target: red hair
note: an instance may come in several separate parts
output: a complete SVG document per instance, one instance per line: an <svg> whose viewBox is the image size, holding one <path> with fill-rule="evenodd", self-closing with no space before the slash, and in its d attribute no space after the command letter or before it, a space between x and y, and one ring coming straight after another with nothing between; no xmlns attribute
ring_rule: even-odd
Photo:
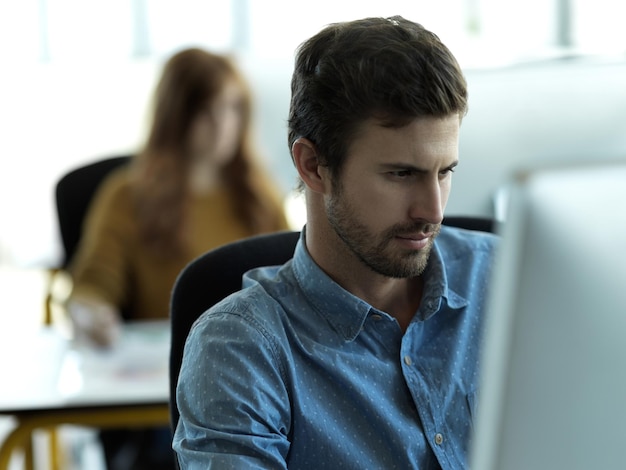
<svg viewBox="0 0 626 470"><path fill-rule="evenodd" d="M146 244L162 254L183 252L185 247L186 207L190 196L188 179L191 156L187 150L192 122L207 104L219 96L226 83L233 81L238 84L242 92L241 115L242 122L241 139L234 156L222 171L223 182L230 191L236 214L249 229L251 234L273 230L276 225L275 206L267 200L267 179L257 165L258 157L253 150L251 125L252 105L251 92L232 60L225 56L213 54L201 49L193 48L181 51L167 61L154 94L152 121L145 146L135 160L135 192L140 233Z"/></svg>

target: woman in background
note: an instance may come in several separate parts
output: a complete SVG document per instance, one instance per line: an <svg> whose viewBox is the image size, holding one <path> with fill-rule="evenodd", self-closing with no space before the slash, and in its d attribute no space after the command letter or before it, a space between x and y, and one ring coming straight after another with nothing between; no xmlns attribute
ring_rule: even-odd
<svg viewBox="0 0 626 470"><path fill-rule="evenodd" d="M78 250L70 265L73 287L67 306L77 337L87 337L103 347L114 343L122 317L134 320L168 318L170 292L177 276L187 263L208 250L240 238L262 233L288 229L279 192L262 170L251 139L251 94L241 74L227 57L194 48L178 52L166 63L154 95L152 121L145 146L128 165L112 173L100 187L89 210ZM132 463L129 468L160 468L157 462L148 462L143 455L144 462ZM113 452L104 440L109 468L116 468ZM169 439L165 444L167 453L171 453Z"/></svg>
<svg viewBox="0 0 626 470"><path fill-rule="evenodd" d="M116 171L102 184L90 208L79 248L69 268L74 286L68 307L78 333L83 333L104 346L114 340L122 311L131 319L167 318L170 292L177 275L188 262L210 249L246 236L288 228L278 191L261 170L251 140L251 97L242 77L228 58L198 49L187 49L173 56L166 64L155 94L152 122L145 147L128 166Z"/></svg>

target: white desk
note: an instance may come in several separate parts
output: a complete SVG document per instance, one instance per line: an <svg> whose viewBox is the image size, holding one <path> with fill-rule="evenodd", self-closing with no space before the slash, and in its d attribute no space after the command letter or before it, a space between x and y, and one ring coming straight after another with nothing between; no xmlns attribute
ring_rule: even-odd
<svg viewBox="0 0 626 470"><path fill-rule="evenodd" d="M37 429L69 424L99 427L134 427L169 424L169 382L168 369L169 347L169 320L154 322L135 322L125 324L119 344L112 350L101 350L69 341L53 328L44 328L25 335L12 335L10 330L0 331L0 375L2 382L0 389L0 414L14 416L18 425L7 437L0 448L0 470L7 469L14 450L26 450L26 468L32 467L32 456L28 457L32 432Z"/></svg>

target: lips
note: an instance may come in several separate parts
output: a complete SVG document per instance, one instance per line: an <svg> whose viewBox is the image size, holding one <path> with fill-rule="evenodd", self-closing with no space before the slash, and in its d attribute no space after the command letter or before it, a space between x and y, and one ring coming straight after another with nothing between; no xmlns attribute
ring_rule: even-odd
<svg viewBox="0 0 626 470"><path fill-rule="evenodd" d="M421 250L427 246L432 235L432 233L421 233L417 234L399 235L395 238L400 242L400 244L411 250Z"/></svg>
<svg viewBox="0 0 626 470"><path fill-rule="evenodd" d="M397 235L398 238L415 241L419 241L431 238L433 236L433 232L429 232L425 233L413 234Z"/></svg>
<svg viewBox="0 0 626 470"><path fill-rule="evenodd" d="M411 251L419 251L429 246L437 236L439 232L439 225L422 223L424 224L408 224L403 227L397 226L392 235L393 239L403 247Z"/></svg>

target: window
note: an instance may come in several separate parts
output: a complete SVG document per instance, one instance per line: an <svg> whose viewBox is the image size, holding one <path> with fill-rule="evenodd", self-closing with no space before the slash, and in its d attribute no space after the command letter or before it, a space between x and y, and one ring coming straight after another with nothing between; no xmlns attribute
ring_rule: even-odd
<svg viewBox="0 0 626 470"><path fill-rule="evenodd" d="M287 190L293 186L294 172L289 162L285 126L289 95L289 82L295 47L329 23L367 16L390 16L398 14L419 22L439 35L466 68L498 65L524 60L548 57L565 50L622 55L626 52L626 30L621 24L626 12L624 0L528 0L515 2L498 0L362 0L358 2L283 0L7 0L0 1L0 58L3 62L3 80L0 89L0 128L10 131L0 133L0 144L6 157L0 162L0 224L8 228L0 232L0 264L34 265L53 264L59 248L51 193L58 177L71 166L108 155L133 151L141 140L145 115L154 82L163 61L177 49L193 45L238 55L249 74L255 93L260 151L268 156L270 168ZM18 210L11 202L16 200L25 201ZM23 181L32 181L30 188Z"/></svg>

